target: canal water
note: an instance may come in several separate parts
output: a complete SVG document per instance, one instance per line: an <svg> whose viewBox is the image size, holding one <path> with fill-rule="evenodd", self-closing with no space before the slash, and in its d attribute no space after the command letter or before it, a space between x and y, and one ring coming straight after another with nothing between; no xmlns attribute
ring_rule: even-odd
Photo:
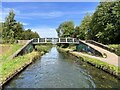
<svg viewBox="0 0 120 90"><path fill-rule="evenodd" d="M64 53L60 53L55 46L50 51L41 57L40 60L38 60L27 68L21 73L8 83L4 88L100 88L98 87L105 88L115 88L119 87L120 88L118 85L119 81L117 79L110 75L90 65L83 62L77 63L76 62L78 58L72 57L74 56L67 55Z"/></svg>

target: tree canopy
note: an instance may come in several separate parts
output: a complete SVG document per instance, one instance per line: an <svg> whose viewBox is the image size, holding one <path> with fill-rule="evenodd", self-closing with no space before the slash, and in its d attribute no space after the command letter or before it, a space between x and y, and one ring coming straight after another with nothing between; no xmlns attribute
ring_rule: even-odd
<svg viewBox="0 0 120 90"><path fill-rule="evenodd" d="M106 44L120 43L120 1L116 2L100 2L100 3L96 9L96 11L92 14L94 15L91 15L87 14L83 19L80 25L75 27L74 22L67 21L62 23L56 30L57 30L59 38L60 37L72 37L87 40L85 39L90 39Z"/></svg>
<svg viewBox="0 0 120 90"><path fill-rule="evenodd" d="M75 34L74 32L75 36L75 38L84 39L82 40L89 39L89 32L90 28L89 25L91 21L91 16L87 13L83 20L82 21L80 25L81 26L76 26L74 30Z"/></svg>
<svg viewBox="0 0 120 90"><path fill-rule="evenodd" d="M28 40L34 38L39 38L39 36L37 32L33 32L31 29L25 30L22 23L16 21L15 18L15 14L13 10L12 9L9 13L9 15L5 18L5 22L2 23L2 29L1 27L2 34L2 38L4 41L13 42L16 40L23 40L21 39L25 40Z"/></svg>
<svg viewBox="0 0 120 90"><path fill-rule="evenodd" d="M64 22L61 24L60 25L56 30L57 32L59 37L72 37L72 35L74 28L74 22L72 21L68 21Z"/></svg>
<svg viewBox="0 0 120 90"><path fill-rule="evenodd" d="M119 41L120 35L120 2L101 2L99 6L97 8L94 14L93 15L91 23L90 22L91 33L93 33L92 38L93 39L103 43L120 43L120 39Z"/></svg>

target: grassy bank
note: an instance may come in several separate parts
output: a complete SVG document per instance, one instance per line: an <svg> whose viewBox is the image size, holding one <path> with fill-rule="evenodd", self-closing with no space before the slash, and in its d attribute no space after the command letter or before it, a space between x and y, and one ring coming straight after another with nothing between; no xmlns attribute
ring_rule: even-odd
<svg viewBox="0 0 120 90"><path fill-rule="evenodd" d="M4 52L2 56L0 56L2 59L0 63L1 64L0 71L1 72L0 75L0 83L3 84L7 82L7 81L13 77L18 73L21 71L35 60L37 59L42 55L50 50L51 46L52 45L46 45L46 46L44 45L36 46L36 51L32 51L31 53L26 54L22 56L19 56L15 58L12 60L10 58L11 55L20 48L23 46L20 46L16 44L17 45L10 45L9 47L9 51L8 49L5 53Z"/></svg>
<svg viewBox="0 0 120 90"><path fill-rule="evenodd" d="M43 53L43 54L46 53L51 49L52 45L50 44L46 45L37 45L35 46L36 50L37 51Z"/></svg>
<svg viewBox="0 0 120 90"><path fill-rule="evenodd" d="M24 45L14 44L0 44L0 46L2 49L0 55L0 63L2 61L3 62L11 58L9 57Z"/></svg>
<svg viewBox="0 0 120 90"><path fill-rule="evenodd" d="M14 58L16 59L11 60L7 60L3 62L2 61L2 65L0 69L1 75L1 80L0 81L2 81L2 83L6 82L6 80L10 77L16 72L20 70L26 65L32 62L32 60L37 59L38 59L40 55L38 52L32 51L34 52L21 56Z"/></svg>
<svg viewBox="0 0 120 90"><path fill-rule="evenodd" d="M91 58L86 56L83 56L79 54L77 54L73 52L69 51L69 49L59 48L58 48L61 52L65 52L73 55L81 59L78 60L81 60L90 64L96 67L97 68L104 70L106 72L110 73L110 74L115 76L116 77L120 79L120 68L116 66L109 64L105 62L99 61L101 60Z"/></svg>
<svg viewBox="0 0 120 90"><path fill-rule="evenodd" d="M107 46L110 47L112 49L114 49L116 54L120 56L120 44L111 44Z"/></svg>

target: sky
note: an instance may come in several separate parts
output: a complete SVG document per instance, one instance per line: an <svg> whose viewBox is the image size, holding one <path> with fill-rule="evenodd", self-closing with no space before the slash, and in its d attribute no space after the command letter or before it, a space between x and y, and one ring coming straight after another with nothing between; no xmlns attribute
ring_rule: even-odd
<svg viewBox="0 0 120 90"><path fill-rule="evenodd" d="M0 15L2 14L2 19L1 21L4 21L6 16L8 16L9 11L12 9L14 10L15 14L16 14L15 19L23 24L25 29L29 29L28 28L32 29L32 31L36 31L41 37L57 37L56 29L62 22L70 20L74 21L75 25L80 25L81 22L86 14L87 13L93 14L95 10L99 4L99 2L3 2L2 5L2 13L1 12Z"/></svg>

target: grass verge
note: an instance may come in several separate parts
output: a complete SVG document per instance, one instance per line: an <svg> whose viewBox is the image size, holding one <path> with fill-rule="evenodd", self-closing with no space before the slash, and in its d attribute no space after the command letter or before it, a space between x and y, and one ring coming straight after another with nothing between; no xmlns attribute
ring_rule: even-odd
<svg viewBox="0 0 120 90"><path fill-rule="evenodd" d="M111 44L107 46L110 47L112 49L114 49L116 54L120 56L120 44Z"/></svg>
<svg viewBox="0 0 120 90"><path fill-rule="evenodd" d="M0 45L2 48L2 52L0 56L0 62L4 62L6 60L10 59L10 56L16 52L16 51L22 47L22 45L16 44L2 44Z"/></svg>

